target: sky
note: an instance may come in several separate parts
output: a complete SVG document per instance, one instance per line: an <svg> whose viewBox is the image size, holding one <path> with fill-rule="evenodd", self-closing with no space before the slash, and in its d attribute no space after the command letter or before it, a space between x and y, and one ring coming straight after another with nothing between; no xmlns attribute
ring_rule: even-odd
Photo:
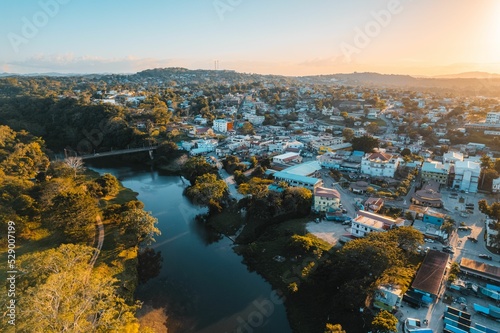
<svg viewBox="0 0 500 333"><path fill-rule="evenodd" d="M358 72L372 72L429 76L475 71L500 73L500 1L494 0L215 0L1 0L0 5L0 72L17 73L134 73L148 68L169 67L184 67L190 69L215 69L215 60L218 60L218 68L248 73L292 75L309 75Z"/></svg>

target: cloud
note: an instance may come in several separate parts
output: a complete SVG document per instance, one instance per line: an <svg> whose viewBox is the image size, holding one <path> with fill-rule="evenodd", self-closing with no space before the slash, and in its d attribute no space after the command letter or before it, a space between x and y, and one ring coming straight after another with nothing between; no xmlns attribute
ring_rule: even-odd
<svg viewBox="0 0 500 333"><path fill-rule="evenodd" d="M75 56L71 54L65 55L40 55L17 61L12 61L2 66L3 68L8 67L12 72L21 73L32 73L36 72L40 73L47 72L74 73L132 73L149 68L180 66L181 61L174 59L139 58L130 56L119 58L106 58L90 56Z"/></svg>

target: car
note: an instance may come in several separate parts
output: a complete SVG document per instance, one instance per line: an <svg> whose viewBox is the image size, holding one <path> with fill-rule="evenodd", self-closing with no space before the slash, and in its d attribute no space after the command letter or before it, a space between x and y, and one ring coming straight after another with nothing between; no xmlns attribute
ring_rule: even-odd
<svg viewBox="0 0 500 333"><path fill-rule="evenodd" d="M448 253L450 254L454 254L454 253L453 249L446 247L445 246L442 250L442 252Z"/></svg>
<svg viewBox="0 0 500 333"><path fill-rule="evenodd" d="M434 240L430 239L424 239L424 241L430 243L434 243Z"/></svg>
<svg viewBox="0 0 500 333"><path fill-rule="evenodd" d="M485 254L480 254L478 255L479 257L480 258L488 260L492 260L492 256Z"/></svg>
<svg viewBox="0 0 500 333"><path fill-rule="evenodd" d="M474 243L477 243L479 241L477 239L471 236L469 236L468 239Z"/></svg>
<svg viewBox="0 0 500 333"><path fill-rule="evenodd" d="M462 226L458 227L458 230L465 231L471 231L472 229L471 227L467 226Z"/></svg>

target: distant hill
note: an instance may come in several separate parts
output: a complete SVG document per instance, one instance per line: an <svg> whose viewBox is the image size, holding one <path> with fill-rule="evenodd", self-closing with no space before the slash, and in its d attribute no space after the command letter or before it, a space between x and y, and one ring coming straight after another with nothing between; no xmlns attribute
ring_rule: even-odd
<svg viewBox="0 0 500 333"><path fill-rule="evenodd" d="M479 79L489 79L496 78L496 79L500 78L500 74L490 73L486 72L474 71L472 72L466 72L455 74L442 75L434 76L431 78L444 79L470 79L474 78Z"/></svg>

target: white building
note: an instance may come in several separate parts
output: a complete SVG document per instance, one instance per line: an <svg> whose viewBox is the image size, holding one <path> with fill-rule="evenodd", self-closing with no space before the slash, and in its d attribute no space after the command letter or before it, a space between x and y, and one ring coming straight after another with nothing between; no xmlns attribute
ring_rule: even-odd
<svg viewBox="0 0 500 333"><path fill-rule="evenodd" d="M495 193L500 193L500 178L496 178L498 179L494 179L492 185L492 192Z"/></svg>
<svg viewBox="0 0 500 333"><path fill-rule="evenodd" d="M323 187L316 187L314 190L314 209L317 211L321 211L323 212L330 208L339 209L340 201L340 194L337 190Z"/></svg>
<svg viewBox="0 0 500 333"><path fill-rule="evenodd" d="M232 129L232 123L229 121L225 119L216 119L213 121L213 125L212 127L214 131L222 133L226 133L228 130Z"/></svg>
<svg viewBox="0 0 500 333"><path fill-rule="evenodd" d="M481 170L480 163L470 161L466 160L467 161L457 161L455 164L455 179L454 177L453 187L462 190L474 193L477 192L478 186L478 182Z"/></svg>
<svg viewBox="0 0 500 333"><path fill-rule="evenodd" d="M489 124L500 124L500 112L489 112L486 117L486 121L485 122Z"/></svg>
<svg viewBox="0 0 500 333"><path fill-rule="evenodd" d="M373 176L377 176L388 177L393 178L396 170L400 163L399 159L395 156L391 154L383 153L375 152L377 153L368 153L362 158L361 165L361 173Z"/></svg>
<svg viewBox="0 0 500 333"><path fill-rule="evenodd" d="M302 158L299 153L288 152L283 154L274 156L273 159L273 163L286 164L294 162L300 163L302 160Z"/></svg>
<svg viewBox="0 0 500 333"><path fill-rule="evenodd" d="M394 227L404 226L404 219L402 218L393 219L389 217L370 212L360 210L356 213L358 214L356 218L352 220L351 227L351 234L356 237L363 237L367 234L371 232L378 231L383 231L388 230Z"/></svg>
<svg viewBox="0 0 500 333"><path fill-rule="evenodd" d="M265 118L264 116L250 115L249 114L246 118L252 125L259 126L264 122Z"/></svg>
<svg viewBox="0 0 500 333"><path fill-rule="evenodd" d="M464 160L464 156L462 153L453 151L449 151L451 152L444 153L443 156L443 163L454 163L458 161L462 161Z"/></svg>

